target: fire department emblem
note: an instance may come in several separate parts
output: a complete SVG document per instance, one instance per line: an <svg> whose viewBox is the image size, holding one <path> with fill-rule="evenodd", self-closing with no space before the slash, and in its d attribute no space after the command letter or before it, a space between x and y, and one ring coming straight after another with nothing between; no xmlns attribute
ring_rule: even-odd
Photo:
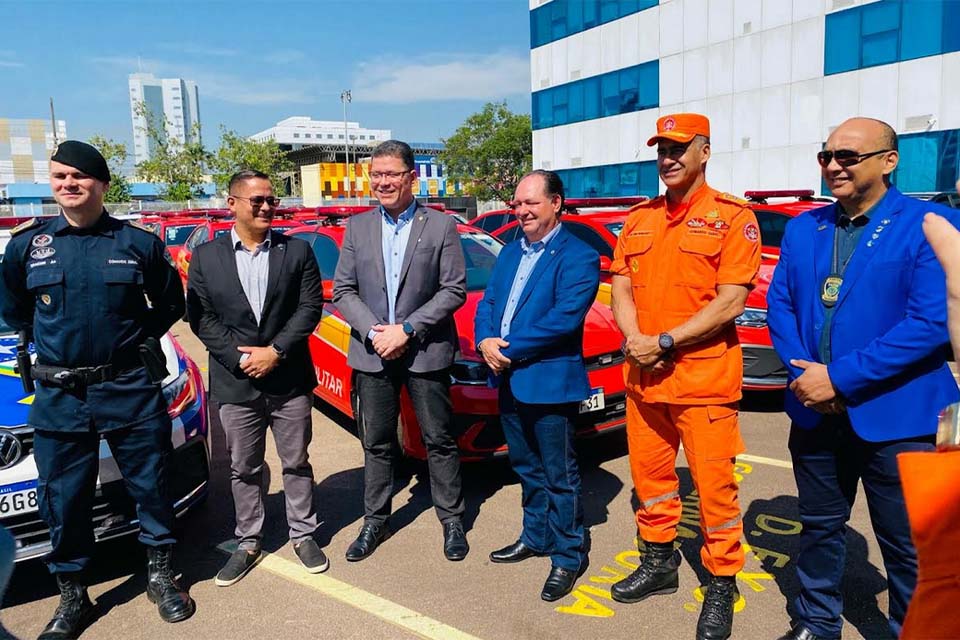
<svg viewBox="0 0 960 640"><path fill-rule="evenodd" d="M745 226L743 231L744 237L748 240L752 242L756 242L759 238L759 229L754 223L750 223Z"/></svg>
<svg viewBox="0 0 960 640"><path fill-rule="evenodd" d="M671 117L666 119L663 123L663 131L671 131L675 129L676 123L675 119Z"/></svg>

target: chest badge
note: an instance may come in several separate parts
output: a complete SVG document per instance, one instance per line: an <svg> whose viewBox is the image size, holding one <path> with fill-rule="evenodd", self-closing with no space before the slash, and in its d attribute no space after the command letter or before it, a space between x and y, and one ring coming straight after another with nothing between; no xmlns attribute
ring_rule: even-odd
<svg viewBox="0 0 960 640"><path fill-rule="evenodd" d="M748 240L752 242L757 242L760 236L758 227L752 223L748 223L743 229L744 237Z"/></svg>
<svg viewBox="0 0 960 640"><path fill-rule="evenodd" d="M37 247L44 247L48 246L52 244L53 238L50 234L39 234L33 238L31 242L32 246Z"/></svg>
<svg viewBox="0 0 960 640"><path fill-rule="evenodd" d="M37 260L42 260L50 257L54 255L57 251L52 247L47 246L44 246L33 249L30 253L30 258Z"/></svg>
<svg viewBox="0 0 960 640"><path fill-rule="evenodd" d="M714 210L707 212L704 217L708 219L714 219L719 218L719 211L715 210Z"/></svg>
<svg viewBox="0 0 960 640"><path fill-rule="evenodd" d="M47 306L51 304L52 300L51 296L48 294L41 294L40 296L40 300L43 305Z"/></svg>
<svg viewBox="0 0 960 640"><path fill-rule="evenodd" d="M638 258L634 257L630 261L629 265L632 272L638 274L640 266Z"/></svg>

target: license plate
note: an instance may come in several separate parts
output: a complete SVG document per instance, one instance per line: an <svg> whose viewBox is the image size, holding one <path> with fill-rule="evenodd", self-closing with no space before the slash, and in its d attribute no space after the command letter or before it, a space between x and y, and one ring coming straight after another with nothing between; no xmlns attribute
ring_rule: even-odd
<svg viewBox="0 0 960 640"><path fill-rule="evenodd" d="M31 480L10 485L0 486L0 517L4 517L38 511L37 486L37 480Z"/></svg>
<svg viewBox="0 0 960 640"><path fill-rule="evenodd" d="M580 402L579 413L586 413L601 410L605 408L604 388L591 388L591 395L586 399Z"/></svg>

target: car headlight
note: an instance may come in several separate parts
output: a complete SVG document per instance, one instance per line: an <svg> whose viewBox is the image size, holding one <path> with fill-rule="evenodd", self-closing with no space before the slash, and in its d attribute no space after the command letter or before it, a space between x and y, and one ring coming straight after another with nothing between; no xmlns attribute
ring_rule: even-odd
<svg viewBox="0 0 960 640"><path fill-rule="evenodd" d="M736 326L755 328L763 328L767 326L767 311L762 309L747 307L743 313L735 319Z"/></svg>
<svg viewBox="0 0 960 640"><path fill-rule="evenodd" d="M451 382L454 384L479 386L487 384L489 374L490 374L489 368L482 362L477 361L457 360L454 364L451 370Z"/></svg>
<svg viewBox="0 0 960 640"><path fill-rule="evenodd" d="M191 404L197 399L197 391L189 368L185 367L181 373L172 381L164 385L162 388L163 397L167 404L168 412L171 418L177 417Z"/></svg>

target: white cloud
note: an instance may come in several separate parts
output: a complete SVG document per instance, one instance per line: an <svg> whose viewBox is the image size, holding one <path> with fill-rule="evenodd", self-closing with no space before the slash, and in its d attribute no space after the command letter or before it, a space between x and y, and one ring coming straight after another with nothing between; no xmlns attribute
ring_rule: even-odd
<svg viewBox="0 0 960 640"><path fill-rule="evenodd" d="M0 60L0 67L7 68L20 68L25 66L24 63L13 61L8 61Z"/></svg>
<svg viewBox="0 0 960 640"><path fill-rule="evenodd" d="M187 43L163 43L158 46L162 49L184 54L208 57L232 57L239 54L238 50L233 49Z"/></svg>
<svg viewBox="0 0 960 640"><path fill-rule="evenodd" d="M430 101L445 101L471 99L491 100L529 92L529 58L524 55L499 53L479 57L445 56L450 61L441 63L413 63L392 67L377 60L362 63L354 79L354 96L359 102L408 103Z"/></svg>
<svg viewBox="0 0 960 640"><path fill-rule="evenodd" d="M213 71L167 62L162 60L139 58L132 56L104 56L93 58L94 63L108 66L131 73L140 68L145 72L153 73L159 77L178 77L196 82L199 89L201 104L206 99L214 99L233 104L246 105L297 104L312 103L313 99L303 88L303 83L297 81L272 79L257 80L250 76Z"/></svg>

